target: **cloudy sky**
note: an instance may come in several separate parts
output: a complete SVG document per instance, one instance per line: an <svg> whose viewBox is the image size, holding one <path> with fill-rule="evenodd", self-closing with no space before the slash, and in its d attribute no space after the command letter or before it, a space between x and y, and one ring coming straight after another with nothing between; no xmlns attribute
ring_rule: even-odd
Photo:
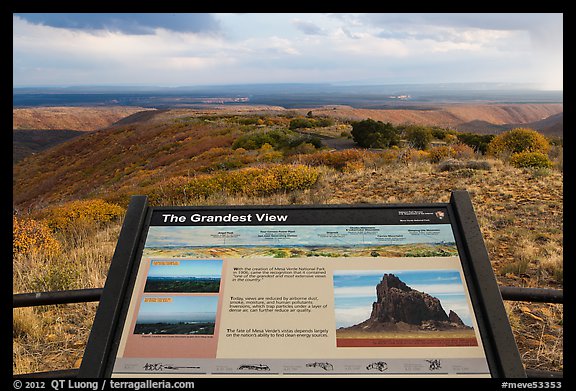
<svg viewBox="0 0 576 391"><path fill-rule="evenodd" d="M256 14L176 14L48 13L13 13L13 86L132 85L176 86L264 83L316 82L358 84L447 83L456 82L533 83L543 89L563 89L563 14L533 13L511 14L458 14L383 14L262 13Z"/></svg>

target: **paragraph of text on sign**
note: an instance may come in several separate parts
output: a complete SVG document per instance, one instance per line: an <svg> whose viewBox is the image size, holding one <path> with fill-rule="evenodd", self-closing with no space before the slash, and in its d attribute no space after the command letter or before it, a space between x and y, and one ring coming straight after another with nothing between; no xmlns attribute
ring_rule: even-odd
<svg viewBox="0 0 576 391"><path fill-rule="evenodd" d="M326 270L322 267L234 267L233 272L232 281L241 282L260 282L266 279L279 279L277 278L295 279L326 278Z"/></svg>
<svg viewBox="0 0 576 391"><path fill-rule="evenodd" d="M229 312L262 312L291 313L309 313L313 311L321 310L327 308L327 304L318 303L318 297L306 296L301 297L295 296L288 297L282 296L275 297L271 296L267 297L251 297L231 296L229 303Z"/></svg>
<svg viewBox="0 0 576 391"><path fill-rule="evenodd" d="M228 328L227 327L225 337L242 338L250 337L263 338L327 338L329 330L327 329L317 329L313 328L307 329L296 329L286 328L282 329L276 328L272 329L264 328L261 329L257 328L249 328L245 329L239 328Z"/></svg>

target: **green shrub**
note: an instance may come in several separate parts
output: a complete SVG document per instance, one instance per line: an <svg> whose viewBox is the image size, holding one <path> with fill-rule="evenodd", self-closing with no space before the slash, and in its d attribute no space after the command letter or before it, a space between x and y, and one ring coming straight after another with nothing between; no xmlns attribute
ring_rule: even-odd
<svg viewBox="0 0 576 391"><path fill-rule="evenodd" d="M302 135L288 130L272 129L272 130L252 132L241 136L235 140L231 147L235 150L241 148L248 150L256 150L261 148L266 144L268 144L277 150L283 149L284 150L295 148L302 144L307 143L314 145L317 149L322 147L321 139L316 136L308 135Z"/></svg>
<svg viewBox="0 0 576 391"><path fill-rule="evenodd" d="M57 262L51 262L47 264L33 276L31 284L34 291L56 291L74 289L80 274L78 266L71 261L67 260L60 260Z"/></svg>
<svg viewBox="0 0 576 391"><path fill-rule="evenodd" d="M455 137L458 133L457 131L449 129L447 129L435 126L433 126L429 128L431 132L433 137L436 139L446 141L447 136L451 136Z"/></svg>
<svg viewBox="0 0 576 391"><path fill-rule="evenodd" d="M320 117L314 119L315 123L315 127L327 127L332 126L336 123L335 122L332 118L326 117Z"/></svg>
<svg viewBox="0 0 576 391"><path fill-rule="evenodd" d="M433 134L431 129L427 127L421 126L411 125L404 128L404 136L408 142L413 148L423 150L427 149L429 144L433 138Z"/></svg>
<svg viewBox="0 0 576 391"><path fill-rule="evenodd" d="M233 149L243 148L247 150L253 150L260 149L265 144L269 144L276 148L283 146L287 142L288 137L285 131L274 129L273 130L263 131L257 131L242 135L236 139L232 145Z"/></svg>
<svg viewBox="0 0 576 391"><path fill-rule="evenodd" d="M326 127L334 125L334 120L328 117L324 117L312 118L310 111L307 118L295 118L290 121L289 128L292 130L305 128Z"/></svg>
<svg viewBox="0 0 576 391"><path fill-rule="evenodd" d="M471 133L459 133L456 137L460 142L469 146L475 150L483 154L486 154L488 150L488 146L495 136L490 134L486 135Z"/></svg>
<svg viewBox="0 0 576 391"><path fill-rule="evenodd" d="M316 148L320 148L322 147L322 143L320 138L316 136L308 135L303 135L292 138L288 143L289 148L295 148L305 143L313 145Z"/></svg>
<svg viewBox="0 0 576 391"><path fill-rule="evenodd" d="M353 128L351 132L354 142L364 148L387 148L398 144L400 139L400 130L396 128L390 123L384 123L381 121L375 121L371 119L366 119L352 124Z"/></svg>
<svg viewBox="0 0 576 391"><path fill-rule="evenodd" d="M525 152L514 153L510 158L510 162L512 166L520 168L551 168L553 164L549 159L547 155L541 152L537 152L523 151Z"/></svg>
<svg viewBox="0 0 576 391"><path fill-rule="evenodd" d="M290 121L290 123L289 128L292 130L302 128L312 128L316 125L314 123L311 119L305 118L295 118Z"/></svg>

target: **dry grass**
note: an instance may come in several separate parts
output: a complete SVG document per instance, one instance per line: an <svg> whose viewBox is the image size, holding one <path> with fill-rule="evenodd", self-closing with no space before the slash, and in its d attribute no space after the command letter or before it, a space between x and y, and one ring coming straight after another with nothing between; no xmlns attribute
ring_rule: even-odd
<svg viewBox="0 0 576 391"><path fill-rule="evenodd" d="M491 161L492 170L474 170L439 171L437 166L427 162L419 162L406 164L376 162L372 160L354 166L353 170L340 171L320 166L320 178L312 189L275 194L263 197L217 194L195 203L199 205L238 205L337 204L371 204L448 202L453 189L466 189L470 193L497 280L500 284L517 286L563 288L563 224L563 174L552 169L544 175L537 175L531 170L513 168L498 161ZM96 306L94 303L19 309L14 310L13 371L19 373L78 367L90 329ZM45 270L47 265L61 265L77 271L77 277L69 288L91 288L103 286L121 223L117 223L95 231L81 231L76 239L69 243L63 237L66 259L50 260L32 257L22 257L14 260L14 293L32 291L35 270ZM526 366L530 368L563 371L563 305L529 303L505 302L506 308L521 355Z"/></svg>
<svg viewBox="0 0 576 391"><path fill-rule="evenodd" d="M324 188L322 194L328 196L324 203L333 204L449 202L451 191L465 188L470 194L493 266L502 283L527 286L538 286L561 287L562 283L561 273L556 273L562 268L563 212L563 174L554 170L544 177L532 178L532 171L513 168L494 160L491 171L479 170L438 171L437 166L426 162L413 163L406 165L395 164L341 173L330 171L319 181ZM522 282L522 275L507 275L506 269L511 263L520 261L525 264L529 279Z"/></svg>
<svg viewBox="0 0 576 391"><path fill-rule="evenodd" d="M563 289L563 173L552 170L544 176L534 175L534 171L514 168L492 160L492 171L470 171L439 172L432 164L421 162L398 167L387 166L347 173L324 176L324 185L333 190L325 203L409 203L448 202L453 189L466 189L470 194L498 283L513 286ZM558 304L507 303L506 308L524 364L529 368L563 371L563 306Z"/></svg>
<svg viewBox="0 0 576 391"><path fill-rule="evenodd" d="M97 306L96 302L55 306L47 306L22 308L14 309L13 330L13 373L28 373L79 367L84 350L90 331Z"/></svg>
<svg viewBox="0 0 576 391"><path fill-rule="evenodd" d="M545 370L563 370L563 305L557 304L522 302L504 302L516 341L523 362L527 368Z"/></svg>
<svg viewBox="0 0 576 391"><path fill-rule="evenodd" d="M78 367L91 329L97 303L80 303L76 304L18 308L13 310L13 373L28 373ZM72 240L60 237L64 250L61 255L55 258L48 258L37 253L15 257L13 265L13 293L47 290L93 288L103 287L119 233L121 222L117 222L97 230L86 228L77 230L76 235Z"/></svg>

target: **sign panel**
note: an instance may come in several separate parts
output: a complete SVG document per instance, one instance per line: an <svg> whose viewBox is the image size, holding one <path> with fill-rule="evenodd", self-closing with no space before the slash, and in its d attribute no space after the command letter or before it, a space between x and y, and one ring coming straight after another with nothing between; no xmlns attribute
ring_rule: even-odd
<svg viewBox="0 0 576 391"><path fill-rule="evenodd" d="M125 294L105 366L107 376L119 377L170 376L218 377L237 376L310 376L314 377L369 376L492 377L499 369L484 311L480 309L473 269L468 266L467 253L453 208L448 204L374 207L225 207L148 208L137 252L129 269Z"/></svg>

